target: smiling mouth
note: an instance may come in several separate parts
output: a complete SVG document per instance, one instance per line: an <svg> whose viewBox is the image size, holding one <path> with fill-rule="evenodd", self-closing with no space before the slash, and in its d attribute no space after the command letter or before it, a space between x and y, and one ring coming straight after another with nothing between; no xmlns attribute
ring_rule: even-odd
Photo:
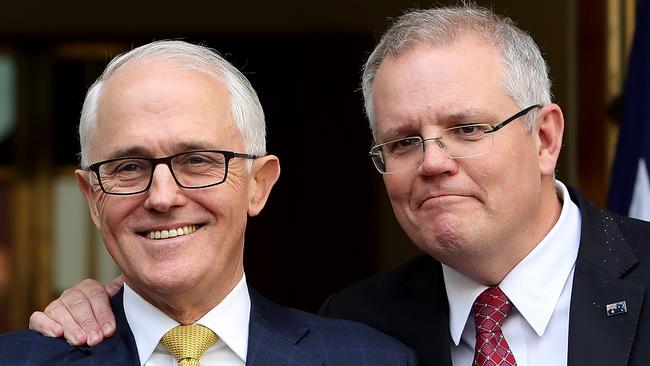
<svg viewBox="0 0 650 366"><path fill-rule="evenodd" d="M174 229L164 230L154 230L142 233L142 235L150 239L155 240L165 239L169 238L173 238L179 236L187 235L192 233L199 229L201 225L189 225Z"/></svg>

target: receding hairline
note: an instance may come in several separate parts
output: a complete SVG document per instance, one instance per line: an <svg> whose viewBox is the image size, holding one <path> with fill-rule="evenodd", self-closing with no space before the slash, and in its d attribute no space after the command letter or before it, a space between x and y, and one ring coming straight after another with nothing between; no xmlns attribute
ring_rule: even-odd
<svg viewBox="0 0 650 366"><path fill-rule="evenodd" d="M133 72L138 72L137 68L151 69L160 67L175 71L193 73L197 75L205 77L208 83L216 88L225 97L224 102L233 125L238 133L239 138L243 141L244 139L243 133L238 126L233 114L231 102L232 97L226 81L221 78L223 72L209 64L205 64L203 69L199 69L195 67L187 66L183 57L165 57L168 55L148 55L148 57L140 57L126 60L101 78L97 91L95 112L97 113L92 123L95 127L91 129L87 140L92 140L100 123L100 112L103 108L104 100L107 90L111 90L112 93L119 92L123 86L134 83L131 79L127 79L117 86L110 83L117 77L124 73Z"/></svg>
<svg viewBox="0 0 650 366"><path fill-rule="evenodd" d="M207 62L198 62L194 59L180 54L173 54L169 55L163 54L146 54L124 60L107 74L102 76L102 85L111 79L117 74L134 67L141 67L145 68L153 65L167 67L177 71L193 71L208 76L218 82L220 86L228 90L228 86L226 85L224 71Z"/></svg>

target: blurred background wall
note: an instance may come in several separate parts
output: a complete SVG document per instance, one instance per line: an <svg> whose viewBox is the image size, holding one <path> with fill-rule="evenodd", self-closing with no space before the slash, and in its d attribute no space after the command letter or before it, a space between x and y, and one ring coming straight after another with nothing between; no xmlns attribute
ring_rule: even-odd
<svg viewBox="0 0 650 366"><path fill-rule="evenodd" d="M212 46L247 75L258 92L267 115L269 152L281 157L282 175L263 214L251 220L247 231L246 270L249 283L278 302L314 312L327 295L363 277L395 267L417 254L394 220L380 178L366 157L371 141L364 117L359 86L360 67L392 17L400 15L407 8L432 6L433 1L377 0L311 2L294 0L268 1L82 1L3 0L0 4L0 217L4 225L0 233L0 331L25 327L31 311L42 308L63 289L88 276L105 281L118 273L98 238L73 177L79 147L76 129L84 93L112 57L130 48L156 39L179 38ZM619 96L624 77L628 45L633 27L634 0L556 0L536 1L496 0L478 2L510 17L534 36L550 66L555 99L565 111L567 128L558 177L579 188L598 205L604 205L620 107Z"/></svg>

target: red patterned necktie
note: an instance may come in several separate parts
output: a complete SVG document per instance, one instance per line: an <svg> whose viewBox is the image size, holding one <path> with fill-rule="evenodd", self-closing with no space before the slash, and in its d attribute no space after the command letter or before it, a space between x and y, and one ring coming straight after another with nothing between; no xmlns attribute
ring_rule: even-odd
<svg viewBox="0 0 650 366"><path fill-rule="evenodd" d="M473 306L474 319L476 328L476 342L473 366L516 366L516 361L505 338L502 333L501 324L506 318L513 307L506 295L497 287L493 287L487 289L478 296Z"/></svg>

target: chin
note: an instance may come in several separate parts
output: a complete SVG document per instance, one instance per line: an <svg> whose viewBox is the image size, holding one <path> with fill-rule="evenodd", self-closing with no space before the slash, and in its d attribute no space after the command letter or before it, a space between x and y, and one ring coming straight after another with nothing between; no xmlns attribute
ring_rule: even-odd
<svg viewBox="0 0 650 366"><path fill-rule="evenodd" d="M438 217L433 224L425 225L427 231L419 233L419 238L414 241L419 249L436 258L452 252L456 252L462 247L462 243L466 241L465 231L457 220L444 220Z"/></svg>
<svg viewBox="0 0 650 366"><path fill-rule="evenodd" d="M158 268L158 270L155 269L146 273L141 273L140 279L136 282L141 283L144 288L154 292L168 294L181 293L186 291L192 287L193 282L190 275L179 271L168 268L161 271L159 270L163 268Z"/></svg>

